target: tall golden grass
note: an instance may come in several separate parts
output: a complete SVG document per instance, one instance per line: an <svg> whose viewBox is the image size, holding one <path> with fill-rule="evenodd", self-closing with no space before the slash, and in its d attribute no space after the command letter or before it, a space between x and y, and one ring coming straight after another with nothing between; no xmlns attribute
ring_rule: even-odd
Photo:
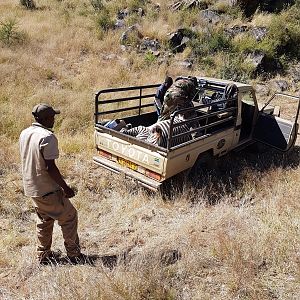
<svg viewBox="0 0 300 300"><path fill-rule="evenodd" d="M1 20L13 17L18 21L18 29L27 33L25 44L8 47L0 45L0 139L0 298L5 299L246 299L300 299L300 206L299 202L300 188L299 145L290 153L284 156L271 151L261 154L247 152L232 154L220 161L218 169L185 185L183 191L175 191L172 201L164 201L159 194L149 194L123 178L98 168L91 161L93 153L93 93L100 88L160 82L167 73L173 76L184 74L183 69L165 64L143 64L143 58L134 53L124 53L120 50L119 39L122 29L100 34L94 23L94 14L89 1L70 0L66 1L46 0L36 1L38 10L27 11L16 1L5 0L0 3ZM58 164L70 184L79 190L73 201L79 212L79 232L84 253L98 256L94 266L87 265L73 266L68 264L40 267L35 260L35 217L30 200L23 194L17 136L31 123L31 109L37 102L48 102L60 108L63 113L57 119L55 130L59 139L61 154ZM176 15L168 11L169 1L161 1L163 13L153 24L146 20L141 26L145 35L163 37L178 26ZM112 270L103 265L101 256L117 254L118 264ZM63 241L58 226L54 230L54 249L63 249ZM108 54L115 54L114 58L106 60Z"/></svg>

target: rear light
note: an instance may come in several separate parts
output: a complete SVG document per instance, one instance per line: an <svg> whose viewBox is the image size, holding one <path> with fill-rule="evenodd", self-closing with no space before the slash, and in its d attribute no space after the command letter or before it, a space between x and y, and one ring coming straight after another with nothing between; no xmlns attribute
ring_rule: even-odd
<svg viewBox="0 0 300 300"><path fill-rule="evenodd" d="M161 175L155 172L151 171L147 169L146 168L145 175L158 181L162 180L161 179Z"/></svg>
<svg viewBox="0 0 300 300"><path fill-rule="evenodd" d="M98 149L98 153L102 156L103 156L109 159L112 159L112 154L103 150Z"/></svg>

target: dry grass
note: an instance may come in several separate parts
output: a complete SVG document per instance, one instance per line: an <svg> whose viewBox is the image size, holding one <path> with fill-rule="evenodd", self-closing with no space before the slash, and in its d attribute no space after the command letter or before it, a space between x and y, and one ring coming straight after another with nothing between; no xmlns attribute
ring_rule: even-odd
<svg viewBox="0 0 300 300"><path fill-rule="evenodd" d="M182 74L183 70L164 64L145 65L142 58L134 54L121 52L119 45L120 30L98 35L89 1L42 1L35 1L39 9L32 11L25 10L15 1L2 1L0 7L3 17L16 17L21 30L27 33L28 39L25 45L9 47L0 45L0 108L2 115L0 122L0 298L5 299L274 299L299 299L300 295L300 208L299 203L300 187L299 146L285 157L269 151L259 155L249 152L232 155L220 161L218 170L185 185L183 191L177 193L172 201L163 201L160 195L148 194L130 182L94 166L91 162L93 151L93 92L108 86L118 86L160 82L167 73L173 76ZM35 260L35 217L30 200L23 195L18 149L18 137L21 130L31 123L31 107L39 101L49 102L61 109L62 115L58 117L55 130L60 141L61 155L58 164L70 183L78 189L77 196L72 200L79 212L79 230L84 253L99 256L94 265L73 266L62 264L58 266L40 267ZM142 25L144 35L160 37L177 26L175 17L167 11L168 1L161 1L165 16L152 23L146 21ZM119 254L118 263L112 270L103 265L101 256ZM54 232L54 247L63 250L63 242L58 225ZM112 52L117 57L111 60L103 59Z"/></svg>

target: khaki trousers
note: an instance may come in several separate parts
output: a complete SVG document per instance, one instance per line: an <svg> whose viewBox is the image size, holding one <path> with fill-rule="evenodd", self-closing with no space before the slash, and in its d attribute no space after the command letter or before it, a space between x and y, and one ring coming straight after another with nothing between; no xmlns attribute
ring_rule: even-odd
<svg viewBox="0 0 300 300"><path fill-rule="evenodd" d="M61 227L64 240L64 243L66 250L68 256L76 256L80 254L80 249L78 233L77 234L78 220L77 211L72 204L69 199L65 197L62 190L59 190L47 196L41 197L32 197L37 215L37 224L36 224L38 240L37 252L39 259L47 255L51 249L54 222L56 219Z"/></svg>

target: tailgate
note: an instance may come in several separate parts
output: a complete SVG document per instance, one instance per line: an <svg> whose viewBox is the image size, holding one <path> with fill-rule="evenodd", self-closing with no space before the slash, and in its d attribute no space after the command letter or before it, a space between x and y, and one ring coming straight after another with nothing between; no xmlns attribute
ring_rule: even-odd
<svg viewBox="0 0 300 300"><path fill-rule="evenodd" d="M162 182L165 174L165 164L166 160L165 153L145 148L140 145L134 144L128 141L104 132L100 132L96 130L95 133L95 143L99 156L94 157L94 161L104 167L118 173L123 173L140 181L144 178L144 182L148 178L157 182ZM154 185L151 181L151 185Z"/></svg>

